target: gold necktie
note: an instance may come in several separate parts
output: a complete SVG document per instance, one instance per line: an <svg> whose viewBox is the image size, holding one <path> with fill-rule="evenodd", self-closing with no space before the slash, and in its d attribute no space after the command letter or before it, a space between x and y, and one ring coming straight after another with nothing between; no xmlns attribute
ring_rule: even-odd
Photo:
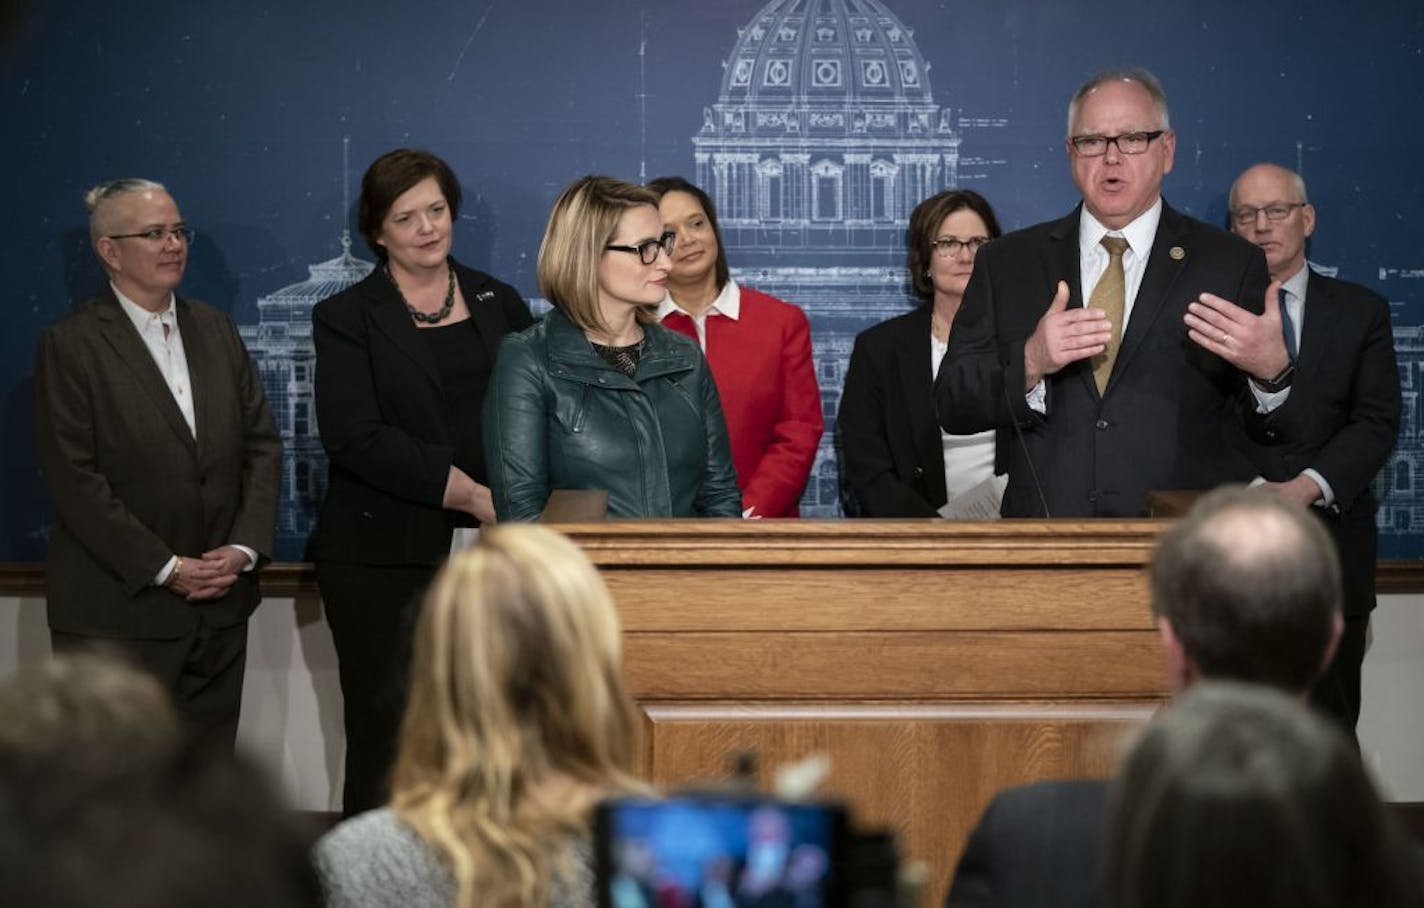
<svg viewBox="0 0 1424 908"><path fill-rule="evenodd" d="M1125 279L1122 258L1129 244L1125 238L1105 235L1100 242L1108 251L1110 258L1106 269L1092 292L1089 302L1089 307L1103 310L1111 323L1111 338L1104 352L1094 357L1092 361L1095 381L1100 394L1104 394L1121 343L1125 308Z"/></svg>

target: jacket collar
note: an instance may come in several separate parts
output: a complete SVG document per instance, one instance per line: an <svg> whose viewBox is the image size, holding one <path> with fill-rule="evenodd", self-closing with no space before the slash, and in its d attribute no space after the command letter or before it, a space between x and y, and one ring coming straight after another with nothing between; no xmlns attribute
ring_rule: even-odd
<svg viewBox="0 0 1424 908"><path fill-rule="evenodd" d="M1337 302L1329 280L1318 274L1307 264L1305 268L1307 274L1305 299L1296 364L1296 381L1304 386L1312 379L1325 357L1325 352L1330 340L1335 334L1342 307Z"/></svg>
<svg viewBox="0 0 1424 908"><path fill-rule="evenodd" d="M915 450L923 463L940 466L938 470L929 469L923 478L928 497L933 501L944 501L947 497L943 465L943 442L937 421L913 418L919 414L934 414L935 408L932 392L936 377L931 368L931 349L933 302L924 302L900 323L895 356L904 406L912 416L910 423L913 428Z"/></svg>
<svg viewBox="0 0 1424 908"><path fill-rule="evenodd" d="M645 339L643 352L635 375L630 379L606 361L595 351L583 332L555 307L545 317L545 333L549 360L554 372L583 381L591 381L606 385L628 387L659 376L690 371L694 368L698 354L693 341L655 324L644 324Z"/></svg>

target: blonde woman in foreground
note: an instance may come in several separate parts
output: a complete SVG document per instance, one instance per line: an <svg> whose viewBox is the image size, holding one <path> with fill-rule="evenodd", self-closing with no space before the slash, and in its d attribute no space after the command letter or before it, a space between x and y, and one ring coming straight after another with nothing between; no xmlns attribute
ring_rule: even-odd
<svg viewBox="0 0 1424 908"><path fill-rule="evenodd" d="M645 790L631 773L636 750L637 716L620 680L620 629L614 606L598 574L579 549L559 533L536 525L503 525L481 531L477 545L450 558L428 591L416 633L410 700L404 718L389 807L344 821L320 841L315 854L330 906L572 906L593 904L589 827L593 805L604 796Z"/></svg>

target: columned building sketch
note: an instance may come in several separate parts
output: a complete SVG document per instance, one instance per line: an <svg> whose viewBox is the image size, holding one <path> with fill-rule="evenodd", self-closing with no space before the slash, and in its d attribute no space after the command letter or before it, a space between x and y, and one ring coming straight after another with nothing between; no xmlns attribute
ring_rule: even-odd
<svg viewBox="0 0 1424 908"><path fill-rule="evenodd" d="M730 263L737 280L802 306L811 319L814 351L827 427L801 507L804 516L838 516L840 511L833 430L843 375L855 334L869 325L902 312L912 305L904 263L907 216L920 199L957 183L960 141L948 109L934 103L927 65L908 28L877 0L772 0L743 27L725 62L720 94L704 111L702 127L693 138L696 182L714 198Z"/></svg>
<svg viewBox="0 0 1424 908"><path fill-rule="evenodd" d="M1424 491L1413 484L1420 476L1421 457L1424 453L1424 438L1421 434L1420 419L1420 392L1424 387L1424 326L1401 326L1393 325L1394 344L1400 376L1402 396L1402 418L1395 450L1374 483L1376 495L1381 504L1375 518L1381 534L1403 536L1418 532L1424 525Z"/></svg>
<svg viewBox="0 0 1424 908"><path fill-rule="evenodd" d="M239 325L239 333L258 367L276 425L284 441L282 486L275 546L280 560L304 560L304 545L314 526L327 481L327 460L319 437L314 404L315 355L311 325L311 310L316 303L360 281L372 271L374 264L351 256L350 231L342 231L340 256L308 266L309 279L277 290L258 299L259 322Z"/></svg>

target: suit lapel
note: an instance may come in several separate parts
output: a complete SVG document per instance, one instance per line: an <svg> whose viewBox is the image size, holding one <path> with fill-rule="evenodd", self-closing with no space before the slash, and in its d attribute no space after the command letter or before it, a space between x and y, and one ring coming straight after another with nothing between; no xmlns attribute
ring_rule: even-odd
<svg viewBox="0 0 1424 908"><path fill-rule="evenodd" d="M419 336L420 329L414 325L403 300L379 265L370 277L367 288L369 305L375 327L388 337L394 345L413 360L426 374L439 392L443 395L444 390L437 366L428 346Z"/></svg>
<svg viewBox="0 0 1424 908"><path fill-rule="evenodd" d="M924 304L913 313L914 317L905 321L897 338L895 356L905 410L909 416L908 423L915 433L914 444L922 463L942 463L943 448L938 429L933 418L926 422L916 418L915 414L934 414L936 410L931 396L935 377L930 370L931 304ZM937 474L925 477L927 489L932 500L945 498L943 466Z"/></svg>
<svg viewBox="0 0 1424 908"><path fill-rule="evenodd" d="M1156 234L1148 258L1144 275L1135 298L1125 334L1109 380L1108 389L1117 381L1150 332L1155 322L1166 309L1171 290L1194 251L1189 240L1190 229L1187 222L1164 202Z"/></svg>
<svg viewBox="0 0 1424 908"><path fill-rule="evenodd" d="M495 360L500 343L509 330L505 315L496 295L485 276L466 268L457 268L456 274L476 331L491 363Z"/></svg>
<svg viewBox="0 0 1424 908"><path fill-rule="evenodd" d="M190 305L186 301L175 298L176 314L180 336L189 373L189 379L194 408L195 433L197 437L197 448L201 452L217 430L214 424L215 413L214 396L225 377L218 347L209 333L198 326Z"/></svg>
<svg viewBox="0 0 1424 908"><path fill-rule="evenodd" d="M1081 203L1072 213L1052 226L1047 234L1050 241L1046 250L1045 275L1050 301L1056 292L1058 280L1065 281L1069 287L1068 309L1085 307L1085 298L1081 284L1081 257L1079 249L1079 228L1081 213ZM1098 395L1089 360L1070 364L1059 372L1066 378L1075 372L1079 380L1084 382L1093 395Z"/></svg>
<svg viewBox="0 0 1424 908"><path fill-rule="evenodd" d="M1322 363L1329 340L1335 334L1335 325L1340 316L1340 307L1335 300L1328 281L1311 271L1308 278L1300 342L1296 362L1294 381L1306 387Z"/></svg>
<svg viewBox="0 0 1424 908"><path fill-rule="evenodd" d="M152 355L113 293L108 289L95 308L101 334L119 359L134 375L143 390L171 428L192 453L196 455L195 439Z"/></svg>

